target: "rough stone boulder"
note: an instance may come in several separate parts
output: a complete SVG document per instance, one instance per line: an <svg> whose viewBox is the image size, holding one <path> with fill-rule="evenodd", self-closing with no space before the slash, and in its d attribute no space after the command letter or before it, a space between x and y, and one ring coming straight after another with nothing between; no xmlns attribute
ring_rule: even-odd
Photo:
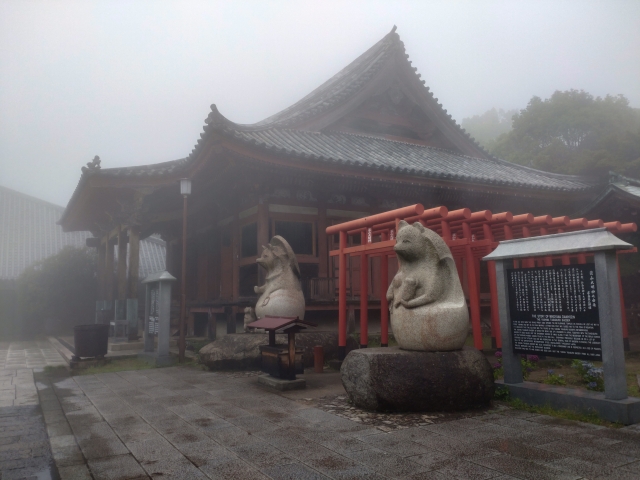
<svg viewBox="0 0 640 480"><path fill-rule="evenodd" d="M200 362L212 370L259 370L261 365L259 346L268 344L268 333L246 334L242 333L223 336L200 349L199 354ZM321 344L324 348L324 361L338 359L338 332L303 332L296 334L296 346L303 349L303 353L305 368L312 367L314 358L313 353L313 347ZM347 351L358 348L357 342L352 338L348 336ZM276 344L287 344L287 335L276 335Z"/></svg>
<svg viewBox="0 0 640 480"><path fill-rule="evenodd" d="M379 411L458 411L488 406L494 393L494 383L492 369L484 355L476 349L471 348L450 352L421 352L401 350L397 347L353 350L348 354L341 367L341 379L351 401L357 406L365 409Z"/></svg>

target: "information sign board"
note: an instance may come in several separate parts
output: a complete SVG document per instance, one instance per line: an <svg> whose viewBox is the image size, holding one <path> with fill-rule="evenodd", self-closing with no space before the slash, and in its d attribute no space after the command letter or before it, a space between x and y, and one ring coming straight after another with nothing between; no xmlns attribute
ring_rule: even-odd
<svg viewBox="0 0 640 480"><path fill-rule="evenodd" d="M149 334L158 335L159 312L160 296L160 287L158 283L153 283L150 288L150 295L149 314L148 323L149 321L148 332Z"/></svg>
<svg viewBox="0 0 640 480"><path fill-rule="evenodd" d="M513 269L507 269L509 303L514 353L544 355L559 357L592 360L602 360L600 328L594 264L580 264L575 265Z"/></svg>

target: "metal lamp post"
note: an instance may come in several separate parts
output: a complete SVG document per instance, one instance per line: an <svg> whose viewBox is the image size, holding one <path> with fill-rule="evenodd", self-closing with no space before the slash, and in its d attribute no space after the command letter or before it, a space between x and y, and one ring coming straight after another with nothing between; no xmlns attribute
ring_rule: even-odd
<svg viewBox="0 0 640 480"><path fill-rule="evenodd" d="M183 362L185 355L185 334L186 312L186 262L187 240L187 198L191 193L191 180L186 178L180 180L180 192L183 197L183 224L182 247L181 289L181 296L179 336L179 362Z"/></svg>

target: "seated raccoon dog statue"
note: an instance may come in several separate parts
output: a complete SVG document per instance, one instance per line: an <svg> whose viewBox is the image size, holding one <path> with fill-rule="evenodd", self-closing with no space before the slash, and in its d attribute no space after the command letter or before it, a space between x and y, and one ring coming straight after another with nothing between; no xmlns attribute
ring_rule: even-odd
<svg viewBox="0 0 640 480"><path fill-rule="evenodd" d="M463 292L450 250L440 236L419 223L410 224L400 221L394 249L398 257L399 269L388 289L387 297L391 314L391 324L394 336L400 347L407 350L426 351L449 351L462 349L468 333L469 323L468 312Z"/></svg>
<svg viewBox="0 0 640 480"><path fill-rule="evenodd" d="M304 320L305 308L305 301L301 286L299 266L295 255L289 244L283 237L275 235L267 246L263 246L262 256L256 260L259 265L267 270L267 274L264 285L254 287L254 291L260 295L255 308L255 315L259 320L265 316L290 317L298 317Z"/></svg>

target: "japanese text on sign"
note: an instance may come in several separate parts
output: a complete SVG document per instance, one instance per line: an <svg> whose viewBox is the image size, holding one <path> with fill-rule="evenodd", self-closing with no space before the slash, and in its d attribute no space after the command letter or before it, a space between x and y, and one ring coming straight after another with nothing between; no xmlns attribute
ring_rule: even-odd
<svg viewBox="0 0 640 480"><path fill-rule="evenodd" d="M594 264L546 267L508 270L508 288L514 352L521 353L596 360L601 359L601 341Z"/></svg>

